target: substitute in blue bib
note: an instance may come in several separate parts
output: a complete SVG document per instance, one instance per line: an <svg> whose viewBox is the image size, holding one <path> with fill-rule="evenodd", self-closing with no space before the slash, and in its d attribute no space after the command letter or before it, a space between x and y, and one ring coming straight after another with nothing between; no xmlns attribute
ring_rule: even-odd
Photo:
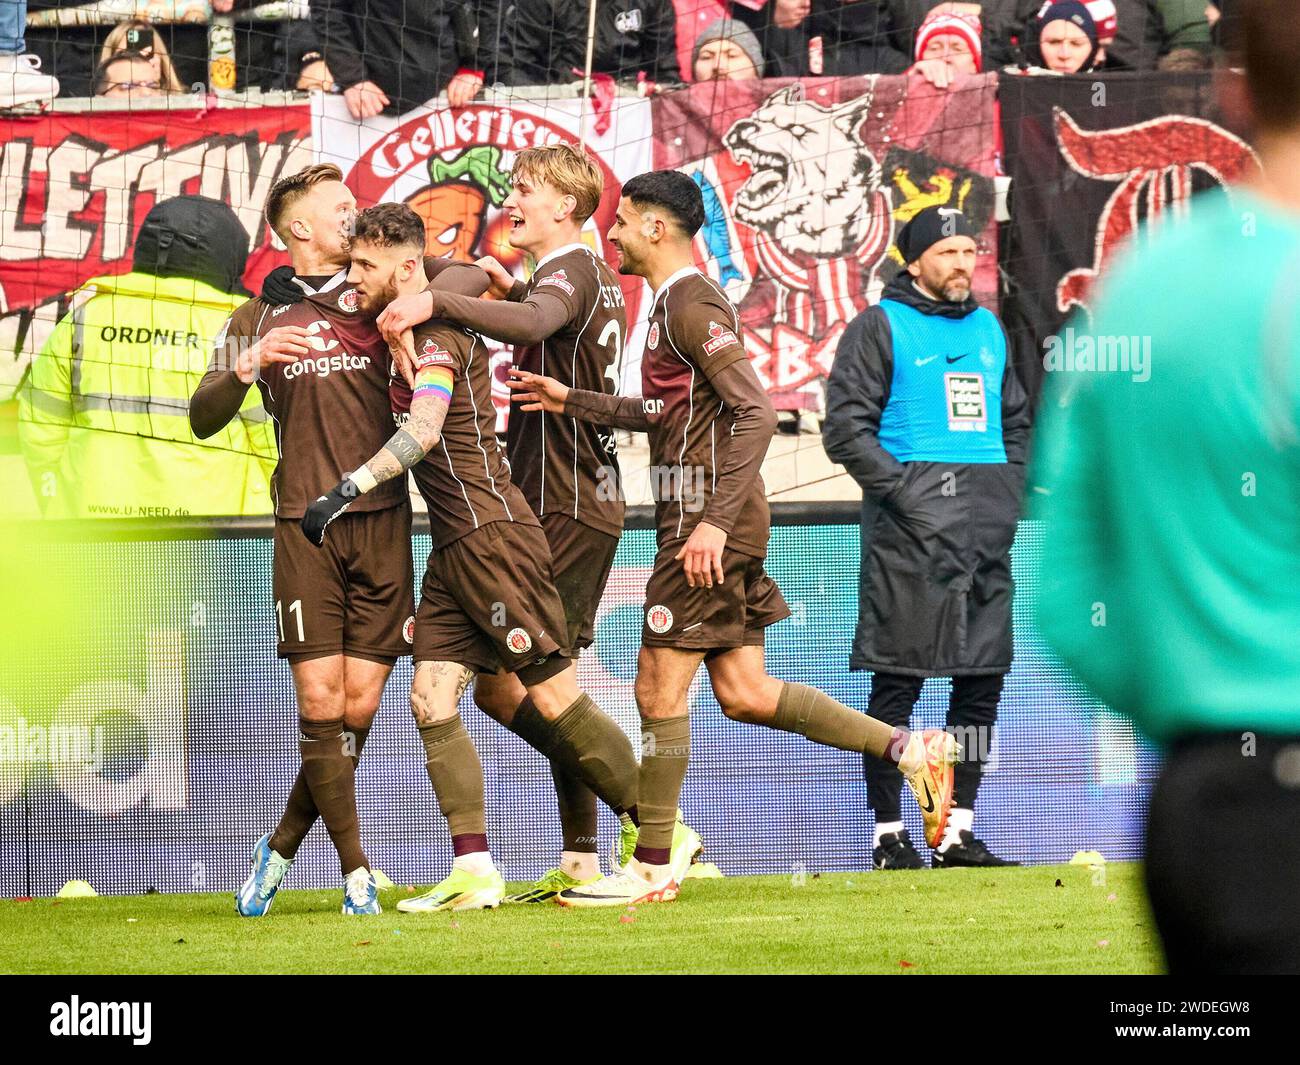
<svg viewBox="0 0 1300 1065"><path fill-rule="evenodd" d="M920 212L899 232L896 243L907 265L885 289L882 301L851 322L840 343L828 385L823 441L829 458L843 465L863 489L859 618L850 660L851 669L875 671L868 713L894 725L906 725L927 676L954 678L947 723L964 746L946 835L932 857L933 866L1003 865L973 833L974 804L984 762L990 754L998 704L1012 657L1010 551L1017 527L1029 422L1024 392L1008 366L1006 337L998 318L970 295L978 251L974 226L961 210L936 206ZM868 798L876 818L873 864L879 869L918 868L924 864L902 823L897 783L865 763Z"/></svg>

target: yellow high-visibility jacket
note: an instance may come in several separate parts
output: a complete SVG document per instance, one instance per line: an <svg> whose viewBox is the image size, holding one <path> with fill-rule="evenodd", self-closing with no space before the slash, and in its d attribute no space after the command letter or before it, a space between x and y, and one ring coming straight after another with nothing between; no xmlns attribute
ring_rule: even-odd
<svg viewBox="0 0 1300 1065"><path fill-rule="evenodd" d="M191 279L135 273L93 278L74 294L72 310L61 320L33 364L19 401L19 441L41 510L49 518L132 517L270 514L269 479L277 460L273 430L256 388L250 389L238 416L220 433L202 442L193 437L188 420L188 400L207 368L215 335L244 298Z"/></svg>

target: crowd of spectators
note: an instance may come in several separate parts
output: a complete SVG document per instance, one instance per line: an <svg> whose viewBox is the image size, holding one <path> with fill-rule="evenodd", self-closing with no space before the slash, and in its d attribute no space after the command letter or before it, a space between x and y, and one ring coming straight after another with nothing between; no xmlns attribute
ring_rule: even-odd
<svg viewBox="0 0 1300 1065"><path fill-rule="evenodd" d="M944 88L960 75L1003 69L1031 74L1204 68L1213 64L1225 12L1230 13L1232 0L984 0L980 3L927 0L596 0L591 67L596 79L620 83L649 94L696 81L910 72ZM310 0L310 19L278 23L241 20L235 37L240 88L340 91L357 118L404 111L444 92L453 108L467 104L484 86L565 86L581 80L587 64L588 6L583 0L427 0L416 6L401 0ZM133 19L113 27L66 27L31 30L24 42L25 0L0 0L0 109L59 94L76 96L145 97L190 91L207 83L207 30L203 25L159 25ZM238 12L254 0L213 0L214 12ZM67 0L29 0L33 9L68 6Z"/></svg>

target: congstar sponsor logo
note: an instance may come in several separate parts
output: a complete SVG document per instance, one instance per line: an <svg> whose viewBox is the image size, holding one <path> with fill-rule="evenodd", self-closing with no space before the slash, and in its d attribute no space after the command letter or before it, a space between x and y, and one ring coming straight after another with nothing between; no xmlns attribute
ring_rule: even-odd
<svg viewBox="0 0 1300 1065"><path fill-rule="evenodd" d="M334 373L363 370L370 366L371 360L368 356L356 356L345 353L315 358L302 358L295 362L285 365L283 372L285 379L292 379L309 374L325 379Z"/></svg>

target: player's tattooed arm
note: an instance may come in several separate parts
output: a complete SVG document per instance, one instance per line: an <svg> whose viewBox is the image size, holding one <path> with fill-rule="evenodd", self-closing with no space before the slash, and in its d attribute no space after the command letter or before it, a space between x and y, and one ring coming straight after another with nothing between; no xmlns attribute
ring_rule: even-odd
<svg viewBox="0 0 1300 1065"><path fill-rule="evenodd" d="M418 369L408 420L365 466L374 481L372 487L403 474L419 463L431 449L437 445L450 403L454 381L452 371L446 365L435 365Z"/></svg>
<svg viewBox="0 0 1300 1065"><path fill-rule="evenodd" d="M512 390L512 401L521 404L521 411L540 411L568 416L610 427L642 432L649 432L650 423L642 400L636 397L621 397L600 392L569 388L557 380L511 367L509 371L510 378L507 383Z"/></svg>
<svg viewBox="0 0 1300 1065"><path fill-rule="evenodd" d="M344 513L356 498L372 490L380 484L403 474L417 464L438 442L450 402L454 380L451 369L444 364L419 368L408 420L369 462L346 476L329 492L321 496L306 509L301 524L304 534L318 547L323 546L327 526Z"/></svg>

